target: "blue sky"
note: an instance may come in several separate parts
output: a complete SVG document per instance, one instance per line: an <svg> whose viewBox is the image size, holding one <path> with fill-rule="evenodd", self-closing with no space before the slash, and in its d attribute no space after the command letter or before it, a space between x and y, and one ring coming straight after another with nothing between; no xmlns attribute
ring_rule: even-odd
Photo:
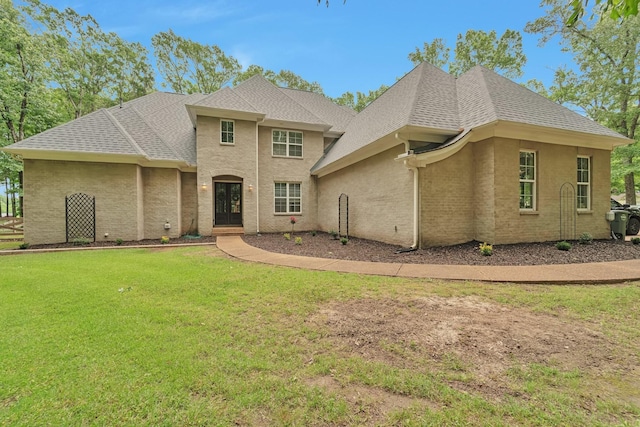
<svg viewBox="0 0 640 427"><path fill-rule="evenodd" d="M173 29L177 34L201 43L218 45L224 52L237 58L243 66L257 64L275 71L289 69L307 80L319 82L328 96L336 97L347 91L367 91L378 88L382 84L390 85L414 67L406 56L414 49L435 38L444 38L452 48L458 35L470 29L502 32L509 28L523 33L524 49L527 61L522 82L535 78L550 85L554 69L563 64L571 65L571 57L561 52L556 41L542 48L537 46L538 38L523 32L525 24L543 15L538 0L465 0L449 1L403 0L383 1L361 0L331 0L329 9L323 3L318 6L315 0L127 0L48 0L43 1L60 9L70 7L82 14L92 14L104 30L117 32L125 40L141 42L151 50L151 37L158 32Z"/></svg>

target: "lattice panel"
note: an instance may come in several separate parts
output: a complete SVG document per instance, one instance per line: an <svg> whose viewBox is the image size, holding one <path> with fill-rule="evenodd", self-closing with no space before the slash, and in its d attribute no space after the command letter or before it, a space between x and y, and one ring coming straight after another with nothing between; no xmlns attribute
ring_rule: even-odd
<svg viewBox="0 0 640 427"><path fill-rule="evenodd" d="M339 235L342 237L348 237L349 233L349 198L346 194L342 193L339 198Z"/></svg>
<svg viewBox="0 0 640 427"><path fill-rule="evenodd" d="M95 242L95 198L84 193L76 193L69 196L65 197L66 207L66 217L67 243L76 239L88 239Z"/></svg>

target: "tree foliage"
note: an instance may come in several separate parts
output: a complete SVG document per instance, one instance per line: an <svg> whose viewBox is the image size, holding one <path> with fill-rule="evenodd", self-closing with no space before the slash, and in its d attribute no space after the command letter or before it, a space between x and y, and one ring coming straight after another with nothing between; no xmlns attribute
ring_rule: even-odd
<svg viewBox="0 0 640 427"><path fill-rule="evenodd" d="M141 44L126 42L114 33L105 33L90 15L82 16L70 8L60 11L37 0L28 0L24 11L33 19L42 24L44 30L42 35L47 42L48 56L46 64L50 70L50 82L65 93L69 110L75 118L122 100L126 101L145 94L153 90L155 81L153 71L147 57L147 51Z"/></svg>
<svg viewBox="0 0 640 427"><path fill-rule="evenodd" d="M589 117L631 139L637 140L633 145L618 148L614 151L612 161L612 178L624 176L627 203L635 204L635 175L638 171L640 159L640 134L637 129L640 118L640 16L632 16L622 21L599 19L598 13L605 13L604 10L596 10L593 17L585 21L579 21L570 27L565 24L571 13L571 8L559 0L544 0L543 4L546 8L546 15L526 25L526 31L541 35L540 43L543 45L555 37L559 37L564 50L572 53L578 68L574 70L563 68L556 70L553 84L549 89L550 97L559 102L576 106L586 113Z"/></svg>
<svg viewBox="0 0 640 427"><path fill-rule="evenodd" d="M262 67L257 65L251 65L245 70L238 73L233 82L234 86L246 80L255 75L261 75L277 86L303 90L313 92L320 94L324 94L322 87L318 82L310 82L304 79L300 76L288 70L282 70L277 73L271 70L266 70Z"/></svg>
<svg viewBox="0 0 640 427"><path fill-rule="evenodd" d="M617 20L619 19L624 20L633 16L637 16L640 2L640 0L595 0L596 7L601 7L601 15L608 14L612 20ZM566 21L567 26L572 26L576 24L576 22L584 16L585 10L589 5L589 0L571 0L572 11Z"/></svg>
<svg viewBox="0 0 640 427"><path fill-rule="evenodd" d="M182 37L170 30L166 32L160 32L152 37L152 43L157 62L158 69L164 80L163 85L178 93L212 93L231 82L241 70L239 62L231 56L227 56L218 46L202 44Z"/></svg>
<svg viewBox="0 0 640 427"><path fill-rule="evenodd" d="M480 65L511 78L521 77L523 73L522 69L526 62L526 57L523 52L522 37L518 31L506 30L499 38L495 31L486 32L479 30L469 30L464 34L458 34L454 52L454 58L450 62L450 49L446 44L445 40L438 38L434 39L431 43L425 42L422 51L417 46L414 52L409 53L408 57L416 65L422 62L428 62L447 71L455 76L459 76L476 65Z"/></svg>
<svg viewBox="0 0 640 427"><path fill-rule="evenodd" d="M360 112L389 88L385 85L381 85L378 89L369 91L368 93L356 92L355 95L351 92L346 92L339 97L333 99L334 102L340 105L346 106L356 111Z"/></svg>

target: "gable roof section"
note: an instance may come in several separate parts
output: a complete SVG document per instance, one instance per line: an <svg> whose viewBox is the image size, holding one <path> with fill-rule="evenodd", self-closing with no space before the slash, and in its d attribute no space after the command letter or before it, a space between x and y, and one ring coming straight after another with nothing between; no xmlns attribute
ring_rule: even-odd
<svg viewBox="0 0 640 427"><path fill-rule="evenodd" d="M483 67L476 66L456 79L443 71L427 63L421 63L351 120L343 135L312 168L312 173L327 173L361 160L362 155L370 156L400 142L392 137L396 132L405 131L410 135L421 131L432 136L438 134L449 137L440 147L430 148L431 151L450 146L464 139L473 129L494 123L503 122L552 130L574 132L607 138L615 144L626 144L631 140L522 86Z"/></svg>
<svg viewBox="0 0 640 427"><path fill-rule="evenodd" d="M111 154L141 156L145 153L127 133L110 112L103 109L94 112L59 126L40 133L10 146L7 151L51 151L82 152L100 154Z"/></svg>
<svg viewBox="0 0 640 427"><path fill-rule="evenodd" d="M622 135L543 96L494 72L480 66L476 66L458 78L458 96L474 98L474 95L480 99L479 106L471 103L459 102L463 106L467 107L465 114L461 114L462 119L461 126L466 129L474 127L497 120L527 124L545 127L624 139ZM472 109L484 111L484 115L473 115Z"/></svg>
<svg viewBox="0 0 640 427"><path fill-rule="evenodd" d="M343 133L349 123L357 113L353 110L345 106L338 105L325 96L313 92L288 88L280 88L280 90L299 104L326 123L332 124L331 132Z"/></svg>
<svg viewBox="0 0 640 427"><path fill-rule="evenodd" d="M452 135L458 133L459 123L455 93L455 78L428 63L422 63L392 86L350 121L344 134L322 159L312 168L313 172L367 147L370 144L406 126L411 125L440 130L444 133Z"/></svg>
<svg viewBox="0 0 640 427"><path fill-rule="evenodd" d="M7 148L6 151L39 158L46 158L54 152L57 159L75 158L79 155L94 155L96 162L108 156L133 156L141 161L167 161L195 165L195 134L187 113L184 109L184 103L189 101L196 102L205 96L201 95L182 95L170 93L156 92L128 102L122 105L99 110L26 139Z"/></svg>

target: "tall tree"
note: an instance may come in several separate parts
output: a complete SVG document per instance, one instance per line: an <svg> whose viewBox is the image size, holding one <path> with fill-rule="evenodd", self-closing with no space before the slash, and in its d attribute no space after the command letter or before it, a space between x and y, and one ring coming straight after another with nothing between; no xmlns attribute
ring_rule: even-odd
<svg viewBox="0 0 640 427"><path fill-rule="evenodd" d="M494 30L489 32L469 30L464 34L458 34L453 58L450 62L450 50L443 39L437 38L430 43L425 42L422 50L417 48L407 56L415 65L425 61L444 69L457 77L476 65L481 65L511 78L521 77L523 73L522 69L526 62L526 57L523 52L522 37L519 32L512 30L506 30L499 38Z"/></svg>
<svg viewBox="0 0 640 427"><path fill-rule="evenodd" d="M385 85L381 85L378 89L369 91L368 93L358 92L355 95L350 92L346 92L339 97L332 99L335 103L346 106L356 111L360 112L389 88Z"/></svg>
<svg viewBox="0 0 640 427"><path fill-rule="evenodd" d="M564 2L557 0L545 0L541 3L546 7L546 15L526 25L525 31L541 35L540 44L544 45L557 36L565 51L571 52L578 67L576 71L563 69L556 70L554 83L549 90L552 97L560 102L573 104L583 110L589 117L631 139L636 139L634 144L616 149L612 155L613 177L624 176L626 199L627 203L635 204L635 175L640 167L640 133L638 129L640 118L640 16L632 16L622 21L616 21L609 19L599 19L604 10L596 8L594 16L587 20L581 21L570 27L565 24L572 11Z"/></svg>
<svg viewBox="0 0 640 427"><path fill-rule="evenodd" d="M26 0L27 5L24 9L30 17L43 25L44 29L43 35L50 50L47 62L51 72L50 81L65 93L69 109L75 118L122 100L128 100L152 91L155 83L152 68L148 61L146 49L140 44L126 42L114 33L105 33L90 15L82 16L70 8L60 11L37 0Z"/></svg>
<svg viewBox="0 0 640 427"><path fill-rule="evenodd" d="M237 74L233 82L234 86L246 80L255 75L260 74L275 85L277 86L303 90L317 93L324 94L322 87L318 82L310 82L304 79L300 76L288 70L282 70L277 73L257 65L250 65L247 69Z"/></svg>
<svg viewBox="0 0 640 427"><path fill-rule="evenodd" d="M177 35L171 29L167 32L160 32L151 38L158 69L164 80L163 87L167 86L177 93L209 93L214 92L232 81L241 70L239 62L231 56L227 56L218 46L201 44Z"/></svg>
<svg viewBox="0 0 640 427"><path fill-rule="evenodd" d="M622 19L623 20L638 15L640 0L595 0L595 7L602 6L602 15L607 13L614 20ZM580 19L584 16L585 9L589 4L589 0L571 0L572 13L571 13L566 21L567 25L572 26Z"/></svg>

